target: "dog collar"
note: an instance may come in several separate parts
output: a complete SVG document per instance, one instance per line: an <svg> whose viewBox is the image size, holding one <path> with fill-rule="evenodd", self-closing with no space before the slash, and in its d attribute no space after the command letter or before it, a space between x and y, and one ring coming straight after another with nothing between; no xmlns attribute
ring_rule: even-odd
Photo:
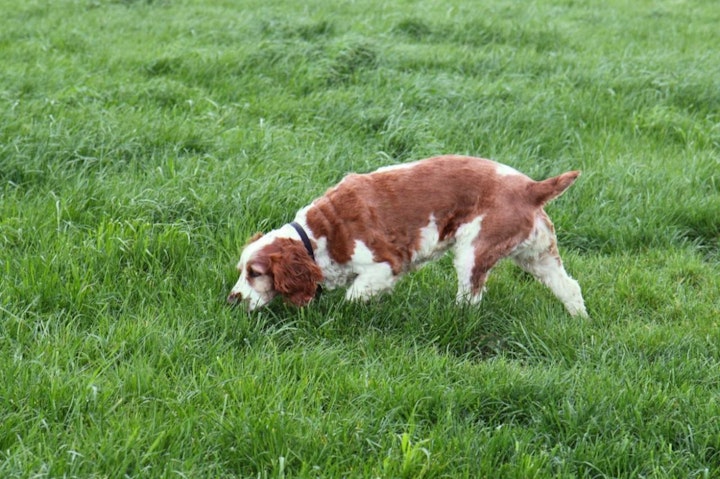
<svg viewBox="0 0 720 479"><path fill-rule="evenodd" d="M290 225L296 230L300 237L304 246L306 249L310 257L315 261L314 252L309 238L307 234L302 226L296 222L291 222Z"/></svg>
<svg viewBox="0 0 720 479"><path fill-rule="evenodd" d="M290 224L298 233L305 248L307 252L313 261L315 261L315 258L313 249L312 244L306 232L302 226L296 222L292 221ZM318 300L322 291L322 287L318 283L315 296Z"/></svg>

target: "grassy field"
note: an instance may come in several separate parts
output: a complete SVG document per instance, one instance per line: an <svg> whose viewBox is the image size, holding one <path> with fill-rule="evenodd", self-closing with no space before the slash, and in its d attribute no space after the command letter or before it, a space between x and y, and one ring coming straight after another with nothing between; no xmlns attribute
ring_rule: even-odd
<svg viewBox="0 0 720 479"><path fill-rule="evenodd" d="M580 0L414 1L146 0L0 0L0 399L0 478L231 478L576 478L720 478L720 11L715 0L661 1ZM591 320L572 319L546 289L508 263L496 267L481 306L465 309L454 305L455 281L450 257L404 279L393 294L367 304L347 304L336 290L302 311L279 303L255 315L225 306L224 298L237 277L233 267L248 235L279 226L345 174L441 153L469 154L497 159L539 179L571 169L583 169L581 180L547 208L556 225L567 270L582 284Z"/></svg>

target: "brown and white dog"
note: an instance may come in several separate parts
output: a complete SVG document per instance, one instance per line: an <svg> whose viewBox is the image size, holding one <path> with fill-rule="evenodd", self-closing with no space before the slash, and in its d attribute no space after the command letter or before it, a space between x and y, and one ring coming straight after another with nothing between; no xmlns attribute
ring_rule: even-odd
<svg viewBox="0 0 720 479"><path fill-rule="evenodd" d="M458 280L457 301L480 302L487 276L499 259L509 257L548 287L572 315L587 316L580 287L566 272L558 252L554 227L543 209L544 204L563 193L581 173L575 170L537 183L509 166L484 159L461 156L441 156L414 162L381 168L369 174L349 174L337 185L297 213L293 222L265 235L256 235L245 248L237 266L240 276L228 297L229 303L244 302L250 311L263 306L279 295L299 306L307 305L315 296L320 283L329 288L349 285L345 296L350 300L364 300L392 288L400 276L452 248Z"/></svg>

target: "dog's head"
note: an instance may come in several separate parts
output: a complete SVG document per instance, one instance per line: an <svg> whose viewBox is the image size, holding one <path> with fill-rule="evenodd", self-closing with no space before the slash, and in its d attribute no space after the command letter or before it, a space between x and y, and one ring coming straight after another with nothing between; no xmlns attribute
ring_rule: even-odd
<svg viewBox="0 0 720 479"><path fill-rule="evenodd" d="M280 295L293 304L300 306L307 305L314 297L319 283L323 278L321 270L308 253L301 241L284 237L279 237L274 232L264 235L258 234L252 237L244 249L237 267L240 277L228 296L228 301L232 304L244 302L250 311L266 305L276 296Z"/></svg>

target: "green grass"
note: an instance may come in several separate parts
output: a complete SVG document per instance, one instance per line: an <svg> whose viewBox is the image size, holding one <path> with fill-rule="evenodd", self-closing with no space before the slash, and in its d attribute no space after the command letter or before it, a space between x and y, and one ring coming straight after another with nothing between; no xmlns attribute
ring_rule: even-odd
<svg viewBox="0 0 720 479"><path fill-rule="evenodd" d="M720 476L720 53L720 11L713 0L661 1L409 2L65 0L56 2L0 0L0 395L0 477L253 477L679 478ZM592 320L571 319L546 289L507 263L494 270L481 306L463 309L453 304L455 281L449 257L402 280L394 293L365 305L344 303L342 290L330 292L304 311L278 303L254 315L226 307L224 299L235 278L234 264L248 235L279 226L345 174L441 153L462 153L495 158L539 179L579 167L582 178L548 209L555 222L567 268L583 287Z"/></svg>

